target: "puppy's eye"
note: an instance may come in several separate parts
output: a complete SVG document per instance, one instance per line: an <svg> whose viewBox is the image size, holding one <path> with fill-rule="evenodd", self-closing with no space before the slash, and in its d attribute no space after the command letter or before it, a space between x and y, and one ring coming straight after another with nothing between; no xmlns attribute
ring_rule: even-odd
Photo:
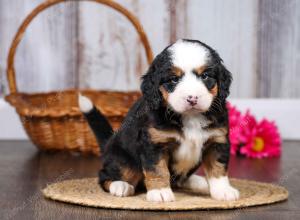
<svg viewBox="0 0 300 220"><path fill-rule="evenodd" d="M170 82L175 84L176 83L180 80L179 79L178 77L174 77L170 79Z"/></svg>
<svg viewBox="0 0 300 220"><path fill-rule="evenodd" d="M200 75L201 79L205 80L208 79L209 75L208 77L208 73L205 72Z"/></svg>

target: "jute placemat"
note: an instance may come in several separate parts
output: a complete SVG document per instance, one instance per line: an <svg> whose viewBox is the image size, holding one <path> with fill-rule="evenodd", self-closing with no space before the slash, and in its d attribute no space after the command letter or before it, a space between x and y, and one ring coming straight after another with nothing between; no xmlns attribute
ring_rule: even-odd
<svg viewBox="0 0 300 220"><path fill-rule="evenodd" d="M228 202L224 201L217 201L212 199L208 196L196 194L188 192L175 192L176 200L175 202L161 203L155 203L146 201L146 194L144 193L129 197L115 197L103 191L99 186L97 182L97 178L86 178L84 179L68 180L48 185L43 191L44 196L51 199L64 202L86 206L105 208L140 210L179 210L224 209L229 209L246 207L273 203L285 200L288 198L288 192L285 188L271 184L245 180L235 179L231 179L231 184L240 190L240 200Z"/></svg>

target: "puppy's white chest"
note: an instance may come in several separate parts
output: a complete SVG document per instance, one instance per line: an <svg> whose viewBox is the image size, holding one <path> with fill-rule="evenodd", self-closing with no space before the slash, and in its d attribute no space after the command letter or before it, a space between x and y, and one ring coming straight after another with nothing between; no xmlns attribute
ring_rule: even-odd
<svg viewBox="0 0 300 220"><path fill-rule="evenodd" d="M203 131L203 127L207 126L208 122L206 118L201 115L196 116L187 116L183 118L183 137L180 141L180 146L174 151L173 156L175 162L173 166L173 170L178 174L185 174L199 163L201 158L203 144L206 142L209 137L209 133L204 130Z"/></svg>

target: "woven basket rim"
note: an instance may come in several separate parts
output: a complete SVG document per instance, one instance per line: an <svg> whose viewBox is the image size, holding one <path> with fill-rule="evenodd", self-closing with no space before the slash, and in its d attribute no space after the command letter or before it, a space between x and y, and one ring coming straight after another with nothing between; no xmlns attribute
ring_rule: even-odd
<svg viewBox="0 0 300 220"><path fill-rule="evenodd" d="M72 106L59 107L59 106L55 107L51 107L47 108L39 106L33 106L32 104L28 103L28 99L35 97L45 97L45 100L49 96L54 96L57 94L72 95L80 92L85 95L92 94L112 95L112 96L116 95L122 97L139 96L141 95L140 91L122 91L106 90L84 89L80 90L72 89L68 89L64 90L54 90L47 92L36 92L32 93L22 92L12 93L6 96L5 95L5 100L9 103L16 108L17 113L22 116L33 117L62 117L71 116L69 117L83 116L78 107ZM128 112L128 108L121 108L113 112L109 111L101 110L107 117L122 117Z"/></svg>

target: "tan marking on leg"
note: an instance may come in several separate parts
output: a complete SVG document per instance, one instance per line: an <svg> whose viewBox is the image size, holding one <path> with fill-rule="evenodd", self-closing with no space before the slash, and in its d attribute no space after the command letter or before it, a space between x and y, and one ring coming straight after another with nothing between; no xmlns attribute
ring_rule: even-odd
<svg viewBox="0 0 300 220"><path fill-rule="evenodd" d="M104 182L102 186L103 187L105 191L109 192L109 188L111 183L113 182L109 180L108 180Z"/></svg>
<svg viewBox="0 0 300 220"><path fill-rule="evenodd" d="M123 181L127 182L135 187L143 177L143 174L141 172L135 171L129 168L125 167L126 168L121 168L122 181Z"/></svg>
<svg viewBox="0 0 300 220"><path fill-rule="evenodd" d="M225 168L225 165L217 161L217 156L215 151L211 149L207 149L203 156L203 160L204 170L208 178L214 177L216 178L227 175L227 172Z"/></svg>
<svg viewBox="0 0 300 220"><path fill-rule="evenodd" d="M183 159L178 162L176 160L175 162L172 167L172 168L176 174L186 174L189 170L197 165L197 163L193 162L191 164L191 161L187 159L183 160Z"/></svg>
<svg viewBox="0 0 300 220"><path fill-rule="evenodd" d="M170 175L168 167L168 157L169 156L165 155L158 161L159 162L155 165L154 170L145 170L143 171L145 179L144 178L145 185L148 191L153 189L157 189L166 188L170 187Z"/></svg>
<svg viewBox="0 0 300 220"><path fill-rule="evenodd" d="M150 137L152 142L156 144L159 143L164 143L175 142L181 138L181 134L178 131L174 130L159 130L155 128L151 127L148 130Z"/></svg>

